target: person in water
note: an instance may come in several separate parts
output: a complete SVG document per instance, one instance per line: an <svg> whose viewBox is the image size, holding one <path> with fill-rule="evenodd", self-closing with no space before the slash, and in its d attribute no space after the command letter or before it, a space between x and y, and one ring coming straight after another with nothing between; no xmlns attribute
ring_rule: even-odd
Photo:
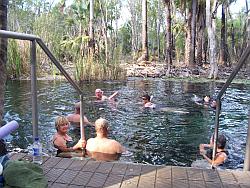
<svg viewBox="0 0 250 188"><path fill-rule="evenodd" d="M147 94L143 95L142 97L144 108L154 108L157 106L155 104L151 102L151 97Z"/></svg>
<svg viewBox="0 0 250 188"><path fill-rule="evenodd" d="M204 107L210 107L215 109L216 107L216 100L213 99L209 96L211 95L208 95L204 96L203 100L201 99L194 102L199 105L204 105Z"/></svg>
<svg viewBox="0 0 250 188"><path fill-rule="evenodd" d="M60 116L56 118L55 123L55 127L57 131L54 135L52 139L52 143L57 150L57 156L62 157L71 157L70 151L71 152L75 152L85 147L86 145L86 141L84 140L79 140L77 144L74 145L73 142L72 138L67 134L68 132L69 126L69 122L67 118L63 116Z"/></svg>
<svg viewBox="0 0 250 188"><path fill-rule="evenodd" d="M228 157L228 153L225 149L226 145L226 137L223 135L219 135L218 138L217 149L216 153L215 158L216 159L212 160L212 152L208 152L211 153L208 155L205 149L205 147L211 148L211 150L214 144L213 141L213 135L212 138L210 140L210 144L201 144L200 147L200 153L204 158L205 159L211 164L216 167L217 166L222 165L226 161Z"/></svg>
<svg viewBox="0 0 250 188"><path fill-rule="evenodd" d="M100 89L96 89L95 92L95 96L97 101L112 100L114 100L118 93L118 91L117 91L110 96L108 97L102 94L105 93Z"/></svg>
<svg viewBox="0 0 250 188"><path fill-rule="evenodd" d="M107 161L118 160L121 154L124 150L123 146L118 142L112 139L108 139L108 122L106 119L100 118L95 121L96 138L91 138L87 140L86 149L87 154L92 158L96 159L97 160Z"/></svg>
<svg viewBox="0 0 250 188"><path fill-rule="evenodd" d="M72 123L78 123L79 125L80 121L80 102L76 103L75 104L75 109L74 114L69 114L67 117L68 121ZM93 123L92 123L88 120L86 116L84 116L83 119L83 124L85 125L89 125L87 124L92 125L94 126Z"/></svg>

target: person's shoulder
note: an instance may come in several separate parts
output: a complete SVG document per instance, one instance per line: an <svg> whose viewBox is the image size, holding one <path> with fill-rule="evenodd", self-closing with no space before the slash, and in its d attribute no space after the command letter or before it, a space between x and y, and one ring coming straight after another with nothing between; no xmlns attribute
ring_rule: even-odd
<svg viewBox="0 0 250 188"><path fill-rule="evenodd" d="M111 139L109 139L110 144L114 147L121 147L121 145L118 141Z"/></svg>
<svg viewBox="0 0 250 188"><path fill-rule="evenodd" d="M60 144L66 142L66 141L62 136L57 133L55 133L55 135L53 137L53 144L58 145L62 145Z"/></svg>
<svg viewBox="0 0 250 188"><path fill-rule="evenodd" d="M89 143L95 141L95 138L89 138L87 141L87 143Z"/></svg>
<svg viewBox="0 0 250 188"><path fill-rule="evenodd" d="M74 117L74 114L68 114L66 118L69 120L67 121L71 121Z"/></svg>
<svg viewBox="0 0 250 188"><path fill-rule="evenodd" d="M144 107L149 108L155 108L156 106L156 104L149 102L145 104Z"/></svg>

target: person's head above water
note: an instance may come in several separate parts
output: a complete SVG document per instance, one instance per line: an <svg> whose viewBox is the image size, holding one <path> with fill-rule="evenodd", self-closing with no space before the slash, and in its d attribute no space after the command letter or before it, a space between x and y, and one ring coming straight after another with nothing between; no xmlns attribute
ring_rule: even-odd
<svg viewBox="0 0 250 188"><path fill-rule="evenodd" d="M207 95L203 97L205 98L203 99L205 103L209 103L210 101L210 97L211 96Z"/></svg>
<svg viewBox="0 0 250 188"><path fill-rule="evenodd" d="M58 116L55 121L55 127L57 131L62 130L60 128L65 126L63 125L67 125L67 127L63 129L63 131L67 131L69 123L68 119L66 117L62 116Z"/></svg>
<svg viewBox="0 0 250 188"><path fill-rule="evenodd" d="M152 98L147 94L146 94L142 96L142 101L143 99L144 103L150 102L150 98Z"/></svg>
<svg viewBox="0 0 250 188"><path fill-rule="evenodd" d="M78 103L75 103L75 112L76 114L80 114L80 102L76 102Z"/></svg>
<svg viewBox="0 0 250 188"><path fill-rule="evenodd" d="M108 130L108 122L107 120L103 118L100 118L96 120L95 123L95 129L97 134L101 134L105 136L107 136Z"/></svg>
<svg viewBox="0 0 250 188"><path fill-rule="evenodd" d="M102 99L103 93L104 92L100 89L96 89L95 91L95 95L97 99Z"/></svg>
<svg viewBox="0 0 250 188"><path fill-rule="evenodd" d="M226 145L227 140L225 136L222 134L218 136L217 145L218 149L224 149Z"/></svg>

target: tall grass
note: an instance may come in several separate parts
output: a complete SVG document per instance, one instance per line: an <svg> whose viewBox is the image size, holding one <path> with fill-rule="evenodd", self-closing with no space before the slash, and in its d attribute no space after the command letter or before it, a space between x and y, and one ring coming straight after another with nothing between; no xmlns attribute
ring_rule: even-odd
<svg viewBox="0 0 250 188"><path fill-rule="evenodd" d="M118 58L114 58L114 60L109 61L108 65L105 63L105 59L94 59L89 56L83 57L79 57L78 55L78 59L75 62L75 68L76 70L75 75L75 79L79 81L84 81L103 80L122 80L126 79L126 71L121 68L117 59Z"/></svg>
<svg viewBox="0 0 250 188"><path fill-rule="evenodd" d="M7 71L7 76L13 79L18 79L23 76L27 76L29 73L29 59L28 61L29 55L29 51L27 51L27 43L23 42L25 41L20 41L20 42L16 40L10 39L8 45L8 54Z"/></svg>

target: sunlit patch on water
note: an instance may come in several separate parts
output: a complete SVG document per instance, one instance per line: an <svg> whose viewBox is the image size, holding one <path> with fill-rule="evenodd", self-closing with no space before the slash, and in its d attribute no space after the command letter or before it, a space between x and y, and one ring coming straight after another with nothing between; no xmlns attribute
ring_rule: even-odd
<svg viewBox="0 0 250 188"><path fill-rule="evenodd" d="M120 142L127 150L120 158L121 161L154 164L189 166L198 159L202 159L198 151L198 147L200 143L208 143L213 132L215 116L215 111L211 108L198 105L194 102L205 95L216 96L222 86L220 83L208 83L194 84L186 82L175 82L165 81L161 79L136 79L132 78L127 82L98 82L90 84L85 82L82 87L84 94L84 113L91 122L93 122L100 117L106 118L110 122L109 136L114 139ZM229 161L228 168L242 168L244 159L244 154L248 121L248 111L250 103L250 86L233 84L227 91L222 101L222 109L220 117L220 130L228 139ZM55 154L55 150L48 144L56 131L54 124L55 117L59 115L66 115L74 112L74 103L79 101L79 96L69 84L65 82L38 81L38 88L39 120L39 134L44 147L43 152L50 156ZM4 123L14 120L18 121L20 128L7 137L9 151L15 148L26 149L33 143L32 132L31 103L30 82L17 82L13 81L7 83L7 89L5 95L5 106ZM101 88L107 96L111 95L114 91L119 91L117 98L117 102L113 104L106 102L96 103L93 96L96 88ZM153 101L162 110L154 109L147 110L143 108L143 102L140 97L145 93L154 96ZM80 137L79 130L71 128L68 133L76 142ZM95 136L94 128L86 127L85 131L87 139Z"/></svg>

